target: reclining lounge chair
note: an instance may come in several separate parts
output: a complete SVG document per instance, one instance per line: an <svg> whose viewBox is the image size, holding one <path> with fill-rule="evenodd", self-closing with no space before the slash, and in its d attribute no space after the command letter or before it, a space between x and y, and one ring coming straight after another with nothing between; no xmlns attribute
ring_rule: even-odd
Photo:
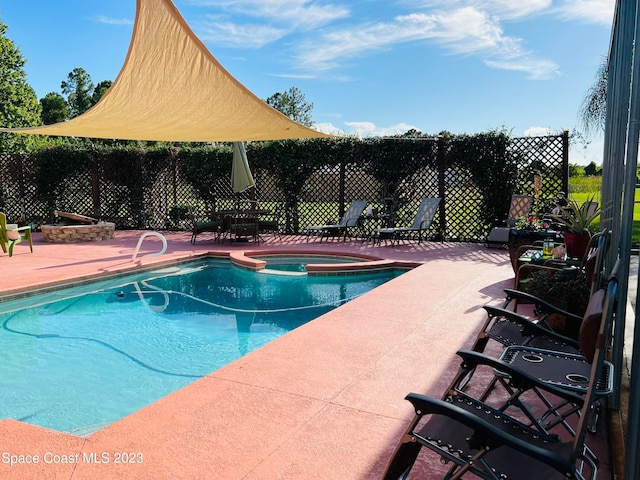
<svg viewBox="0 0 640 480"><path fill-rule="evenodd" d="M412 392L405 398L414 405L415 415L393 454L384 477L386 479L403 479L407 477L423 447L435 452L435 456L451 465L441 478L461 478L466 472L484 479L517 478L521 480L554 478L595 479L597 475L597 460L585 441L593 411L592 406L598 398L598 382L602 375L607 345L606 340L593 343L594 348L588 383L584 396L538 379L504 362L471 351L462 351L458 353L463 359L459 373L454 382L464 378L482 363L507 374L520 395L528 391L543 391L574 407L572 411L575 424L568 435L560 435L553 429L559 422L554 423L551 428L528 416L523 420L506 412L509 405L494 407L455 388L449 388L441 400ZM603 293L589 305L598 325L597 339L605 339L609 336L618 281L612 278ZM430 457L430 462L421 466L434 474L439 470L430 467L435 460Z"/></svg>
<svg viewBox="0 0 640 480"><path fill-rule="evenodd" d="M509 230L514 227L518 220L523 216L528 216L531 210L533 201L533 197L529 195L513 195L511 201L507 218L504 223L504 226L496 226L491 229L487 238L486 243L486 247L501 247L507 244L509 240Z"/></svg>
<svg viewBox="0 0 640 480"><path fill-rule="evenodd" d="M366 207L368 202L361 200L353 200L338 223L334 224L313 226L307 226L304 231L309 242L309 234L320 234L320 243L323 238L327 238L331 236L339 236L343 235L343 241L345 241L350 229L356 227L359 219Z"/></svg>
<svg viewBox="0 0 640 480"><path fill-rule="evenodd" d="M574 325L573 330L579 331L582 317L563 310L553 305L520 291L507 289L507 298L503 307L484 306L488 316L484 325L480 331L474 344L472 350L483 353L489 340L493 340L506 347L514 345L529 345L572 353L577 353L579 349L577 338L571 338L553 331L551 327L546 323L546 318L553 314L559 314L565 317L567 323ZM590 269L591 290L592 294L600 288L603 260L610 242L610 231L603 231L598 237L598 247L593 251L589 261L585 261L585 269ZM535 312L540 315L536 321L512 311L505 309L511 305L517 306L518 302L525 303L533 303L537 306ZM615 275L615 267L611 275Z"/></svg>
<svg viewBox="0 0 640 480"><path fill-rule="evenodd" d="M407 227L392 227L376 229L374 233L374 240L379 242L383 239L392 239L392 244L399 242L399 240L409 235L417 233L419 244L422 240L424 234L425 238L429 229L441 202L441 198L423 198L419 206L415 217L411 226Z"/></svg>

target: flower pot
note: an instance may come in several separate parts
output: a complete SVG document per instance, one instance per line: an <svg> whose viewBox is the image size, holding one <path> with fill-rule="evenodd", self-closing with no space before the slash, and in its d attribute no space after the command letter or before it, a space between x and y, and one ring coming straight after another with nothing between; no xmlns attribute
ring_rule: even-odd
<svg viewBox="0 0 640 480"><path fill-rule="evenodd" d="M575 233L565 232L563 235L565 243L566 251L568 257L582 259L589 244L590 239L590 235L586 234L579 234Z"/></svg>

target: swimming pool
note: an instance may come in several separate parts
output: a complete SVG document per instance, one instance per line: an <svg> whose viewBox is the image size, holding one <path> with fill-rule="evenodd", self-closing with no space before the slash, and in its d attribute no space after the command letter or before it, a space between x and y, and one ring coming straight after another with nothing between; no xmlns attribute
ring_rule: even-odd
<svg viewBox="0 0 640 480"><path fill-rule="evenodd" d="M0 418L10 418L77 435L86 435L115 421L266 344L293 329L399 275L401 270L344 276L317 276L257 273L236 267L226 260L207 260L124 277L0 304L0 350L4 354L0 366Z"/></svg>

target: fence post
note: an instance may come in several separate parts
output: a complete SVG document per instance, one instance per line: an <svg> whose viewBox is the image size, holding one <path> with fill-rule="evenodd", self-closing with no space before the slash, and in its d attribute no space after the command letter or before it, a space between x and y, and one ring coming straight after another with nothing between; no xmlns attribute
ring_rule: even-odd
<svg viewBox="0 0 640 480"><path fill-rule="evenodd" d="M178 181L179 177L178 170L178 165L176 157L172 155L172 163L171 167L172 177L172 191L173 205L177 205L178 203L177 193L178 189Z"/></svg>
<svg viewBox="0 0 640 480"><path fill-rule="evenodd" d="M20 162L19 175L18 184L19 182L19 203L20 217L26 221L26 209L25 205L26 201L26 187L24 175L25 171L24 167L25 161L25 155L19 155Z"/></svg>
<svg viewBox="0 0 640 480"><path fill-rule="evenodd" d="M446 169L446 158L445 154L446 150L445 141L444 137L440 136L439 135L437 143L437 151L436 162L438 170L438 193L441 200L439 207L439 227L438 236L440 241L444 241L446 237L446 218L445 209L446 201L445 197L446 191L446 187L445 183L446 179L445 171Z"/></svg>
<svg viewBox="0 0 640 480"><path fill-rule="evenodd" d="M566 195L570 194L569 193L569 154L569 131L565 129L562 135L562 188Z"/></svg>
<svg viewBox="0 0 640 480"><path fill-rule="evenodd" d="M339 167L339 199L338 197L339 205L339 213L338 217L341 218L346 210L345 205L346 202L345 197L345 193L346 189L345 185L346 181L346 165L345 160L341 157Z"/></svg>
<svg viewBox="0 0 640 480"><path fill-rule="evenodd" d="M98 218L102 217L101 211L100 190L100 179L98 166L98 162L94 151L94 155L92 155L91 180L92 196L93 208L94 212L93 213L94 217Z"/></svg>

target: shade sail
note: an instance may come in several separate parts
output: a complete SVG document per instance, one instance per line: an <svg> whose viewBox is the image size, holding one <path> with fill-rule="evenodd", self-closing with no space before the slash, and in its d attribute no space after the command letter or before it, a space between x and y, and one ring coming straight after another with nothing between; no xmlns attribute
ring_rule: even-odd
<svg viewBox="0 0 640 480"><path fill-rule="evenodd" d="M111 87L97 104L85 113L69 121L41 127L0 129L4 131L51 135L132 140L178 141L187 142L270 140L280 139L326 137L330 136L296 123L258 98L227 72L195 35L170 0L137 0L136 18L130 47L122 69Z"/></svg>
<svg viewBox="0 0 640 480"><path fill-rule="evenodd" d="M231 175L231 184L234 192L239 193L244 191L251 187L255 186L255 182L251 173L248 162L244 145L242 142L234 142L233 146L234 151Z"/></svg>

